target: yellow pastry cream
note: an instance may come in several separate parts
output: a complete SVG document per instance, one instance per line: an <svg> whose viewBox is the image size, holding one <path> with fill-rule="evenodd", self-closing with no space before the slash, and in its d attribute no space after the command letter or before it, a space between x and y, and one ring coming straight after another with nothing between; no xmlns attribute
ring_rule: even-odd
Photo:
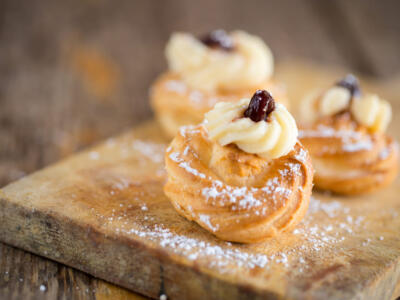
<svg viewBox="0 0 400 300"><path fill-rule="evenodd" d="M263 41L258 37L254 36L242 31L233 31L229 37L221 38L231 47L226 50L209 46L200 40L189 34L183 33L177 33L173 34L166 48L166 56L170 70L180 74L184 82L194 88L206 91L219 90L239 90L243 88L252 87L269 79L273 72L273 57L271 51ZM217 30L213 35L225 35Z"/></svg>
<svg viewBox="0 0 400 300"><path fill-rule="evenodd" d="M182 127L167 149L165 157L168 177L164 190L177 212L189 220L193 220L202 227L223 240L247 243L258 242L294 228L304 216L308 206L312 187L313 171L309 154L297 140L297 128L293 118L282 104L276 103L270 94L264 90L258 90L251 99L243 99L235 103L217 103L211 111L205 115L204 122L198 125Z"/></svg>
<svg viewBox="0 0 400 300"><path fill-rule="evenodd" d="M328 190L343 194L353 194L368 193L391 183L397 174L398 146L385 132L391 120L392 112L390 104L375 94L363 94L360 89L358 81L353 75L348 75L333 86L323 92L315 92L306 97L301 104L301 113L299 117L301 126L299 137L303 144L310 152L316 172L314 180L317 188Z"/></svg>
<svg viewBox="0 0 400 300"><path fill-rule="evenodd" d="M365 126L372 132L385 132L391 120L392 115L392 111L391 106L386 100L380 99L377 95L373 94L369 94L361 99L355 99L352 103L351 108L351 112L356 120L361 124Z"/></svg>
<svg viewBox="0 0 400 300"><path fill-rule="evenodd" d="M310 124L321 118L332 116L338 113L348 111L358 123L365 126L372 132L384 132L391 120L392 112L390 104L385 100L374 94L361 95L360 91L356 90L353 92L347 86L338 84L321 93L312 93L304 99L300 107L301 111L299 117L305 125ZM349 74L344 80L351 82L356 82L356 78Z"/></svg>
<svg viewBox="0 0 400 300"><path fill-rule="evenodd" d="M173 137L181 125L196 124L201 122L205 113L212 109L217 102L235 102L245 98L250 98L256 89L267 89L279 102L287 104L285 87L273 80L274 62L271 51L267 45L258 37L242 31L235 31L228 33L222 30L216 30L203 37L199 38L187 33L174 33L167 44L165 52L169 70L160 76L158 80L152 86L150 95L153 108L162 127L169 136Z"/></svg>
<svg viewBox="0 0 400 300"><path fill-rule="evenodd" d="M223 146L230 144L234 144L247 153L253 153L267 159L273 159L287 154L292 150L297 141L298 130L294 119L284 106L278 103L274 105L272 112L268 116L268 121L262 120L256 122L249 118L242 118L249 104L249 99L243 99L235 103L227 103L221 102L216 104L213 110L212 110L205 115L205 125L209 133L209 138ZM266 91L258 90L253 97L262 97Z"/></svg>

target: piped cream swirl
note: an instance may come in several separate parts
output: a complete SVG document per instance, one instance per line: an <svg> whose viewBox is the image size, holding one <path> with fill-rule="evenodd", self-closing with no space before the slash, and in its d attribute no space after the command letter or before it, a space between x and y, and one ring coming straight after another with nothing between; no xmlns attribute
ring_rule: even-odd
<svg viewBox="0 0 400 300"><path fill-rule="evenodd" d="M243 99L236 103L220 102L215 105L214 109L206 114L204 123L208 131L209 138L216 141L223 146L232 143L236 144L240 149L248 153L256 154L267 159L274 159L288 154L293 148L297 141L298 130L294 119L282 104L276 103L275 109L269 116L267 121L263 121L255 122L248 118L242 116L249 104L250 99Z"/></svg>
<svg viewBox="0 0 400 300"><path fill-rule="evenodd" d="M333 115L348 108L351 99L351 95L348 89L341 87L336 86L331 88L324 92L318 91L318 90L306 95L301 104L299 118L300 122L306 125L310 125L316 121L321 117Z"/></svg>
<svg viewBox="0 0 400 300"><path fill-rule="evenodd" d="M329 89L321 95L321 92L315 92L310 94L304 98L300 107L300 111L299 120L305 125L310 125L322 117L331 116L348 109L354 118L358 123L367 127L372 133L379 132L384 132L387 128L392 116L392 112L390 104L376 95L368 94L362 97L352 97L348 89L336 86Z"/></svg>
<svg viewBox="0 0 400 300"><path fill-rule="evenodd" d="M234 44L234 51L226 51L208 47L190 34L180 33L173 34L166 48L166 55L170 70L179 73L187 84L191 87L206 91L225 90L238 90L258 85L264 81L270 78L273 72L273 57L271 52L267 45L259 38L242 31L235 31L230 34Z"/></svg>
<svg viewBox="0 0 400 300"><path fill-rule="evenodd" d="M387 128L392 116L391 106L386 100L380 99L377 95L369 94L364 97L360 99L354 99L351 105L351 111L353 115L357 122L367 127L372 133L379 132L384 132Z"/></svg>

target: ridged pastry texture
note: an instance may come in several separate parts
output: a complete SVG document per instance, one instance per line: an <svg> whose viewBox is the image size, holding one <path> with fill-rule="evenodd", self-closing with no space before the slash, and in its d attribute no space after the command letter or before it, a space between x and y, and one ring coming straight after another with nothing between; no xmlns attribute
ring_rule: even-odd
<svg viewBox="0 0 400 300"><path fill-rule="evenodd" d="M356 121L350 112L346 111L338 114L320 119L311 126L302 128L299 133L299 138L302 143L310 152L315 170L314 183L317 188L331 191L336 193L350 195L363 194L368 193L388 185L393 181L397 173L398 163L398 145L391 138L380 132L373 133L365 126Z"/></svg>
<svg viewBox="0 0 400 300"><path fill-rule="evenodd" d="M244 118L243 114L249 104L250 100L246 98L234 103L221 102L216 104L214 108L205 115L205 126L208 130L209 139L216 141L223 146L233 143L242 150L248 153L253 153L267 159L273 159L285 155L290 152L297 141L298 130L294 119L282 104L277 103L275 108L269 116L268 122L263 121L255 122L248 118Z"/></svg>
<svg viewBox="0 0 400 300"><path fill-rule="evenodd" d="M256 155L244 152L234 145L222 146L210 140L207 131L203 125L183 127L167 149L165 159L168 179L164 189L165 193L177 211L183 216L196 222L201 226L223 240L246 243L258 242L282 232L289 231L295 227L303 217L307 209L312 188L313 170L308 152L298 142L287 155L271 160L267 160Z"/></svg>
<svg viewBox="0 0 400 300"><path fill-rule="evenodd" d="M182 79L190 87L204 91L227 90L240 90L244 88L253 87L269 79L273 72L273 57L271 52L267 45L258 37L254 36L242 31L235 31L230 34L234 44L234 51L225 51L222 49L209 47L191 35L184 33L177 33L173 34L168 43L166 49L166 55L170 70L181 75Z"/></svg>

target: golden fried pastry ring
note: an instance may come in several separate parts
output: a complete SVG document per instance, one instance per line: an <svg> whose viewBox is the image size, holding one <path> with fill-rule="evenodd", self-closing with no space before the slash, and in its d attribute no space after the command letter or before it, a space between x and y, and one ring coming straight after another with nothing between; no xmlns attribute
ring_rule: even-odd
<svg viewBox="0 0 400 300"><path fill-rule="evenodd" d="M276 159L268 160L263 159L254 154L245 153L234 145L222 146L208 139L207 130L201 125L194 127L183 127L180 132L173 140L166 153L166 167L168 175L168 180L164 188L165 193L177 211L186 218L194 221L204 228L223 240L246 243L258 242L282 232L291 230L303 217L308 207L312 187L313 171L308 153L298 142L291 152L286 155Z"/></svg>
<svg viewBox="0 0 400 300"><path fill-rule="evenodd" d="M396 142L386 135L382 133L371 134L368 129L354 121L349 112L344 112L319 120L310 127L300 130L299 138L302 143L310 153L316 173L314 177L314 184L318 188L341 194L352 195L368 193L388 185L393 181L397 173L398 163L398 147Z"/></svg>
<svg viewBox="0 0 400 300"><path fill-rule="evenodd" d="M237 91L204 92L191 88L182 80L178 74L171 72L167 72L159 77L151 88L150 95L151 104L157 119L161 125L168 137L172 138L176 135L180 127L184 125L197 124L202 121L205 113L212 109L216 102L224 101L227 102L237 101L243 98L250 98L256 89L266 89L270 91L272 95L282 103L287 106L288 102L284 86L271 80L266 81L260 85Z"/></svg>

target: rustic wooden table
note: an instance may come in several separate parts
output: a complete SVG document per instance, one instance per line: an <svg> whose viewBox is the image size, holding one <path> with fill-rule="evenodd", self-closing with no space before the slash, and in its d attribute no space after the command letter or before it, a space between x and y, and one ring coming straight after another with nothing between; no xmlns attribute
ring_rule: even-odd
<svg viewBox="0 0 400 300"><path fill-rule="evenodd" d="M162 50L170 33L179 29L200 34L216 28L236 29L240 28L262 36L272 48L278 60L298 56L329 64L339 65L370 76L385 78L398 74L400 70L400 22L398 18L400 2L396 1L317 1L218 1L120 1L116 4L111 1L22 1L2 0L0 4L0 187L102 139L117 133L150 117L151 113L147 100L148 88L155 76L166 67ZM78 271L0 243L0 299L103 299L109 297L116 299L138 299L142 298Z"/></svg>

